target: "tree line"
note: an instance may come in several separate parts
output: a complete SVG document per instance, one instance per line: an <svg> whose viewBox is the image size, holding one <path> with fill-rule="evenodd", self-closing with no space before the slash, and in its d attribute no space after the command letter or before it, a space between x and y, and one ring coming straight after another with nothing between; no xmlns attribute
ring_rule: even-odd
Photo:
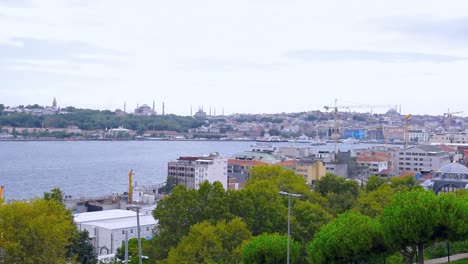
<svg viewBox="0 0 468 264"><path fill-rule="evenodd" d="M468 252L468 224L468 197L465 192L437 196L431 191L424 191L412 177L393 178L389 181L374 176L362 187L355 181L329 174L317 182L316 189L312 191L301 176L279 166L257 166L252 169L244 189L236 191L225 191L219 183L203 183L198 190L190 190L180 185L172 189L172 194L159 202L152 215L159 221L153 238L145 248L143 254L149 257L146 263L282 263L286 262L287 222L288 200L279 191L302 194L300 198L291 198L291 263L413 263L417 253L419 263L423 263L424 249L440 242L464 245L459 250Z"/></svg>
<svg viewBox="0 0 468 264"><path fill-rule="evenodd" d="M48 115L37 116L27 113L20 113L9 115L0 115L0 126L22 127L41 128L66 128L69 126L76 126L83 130L96 130L110 128L115 128L121 126L133 130L142 132L148 130L167 130L181 132L186 132L191 128L200 127L205 121L199 120L189 117L170 115L139 116L130 114L120 116L108 110L99 111L101 110L78 109L71 107L65 108L66 114Z"/></svg>

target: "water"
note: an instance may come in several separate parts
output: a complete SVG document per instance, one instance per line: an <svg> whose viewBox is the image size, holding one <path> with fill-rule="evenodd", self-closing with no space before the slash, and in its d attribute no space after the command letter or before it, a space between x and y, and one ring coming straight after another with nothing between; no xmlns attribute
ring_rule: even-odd
<svg viewBox="0 0 468 264"><path fill-rule="evenodd" d="M66 194L74 196L81 196L92 197L124 192L128 187L128 173L130 169L134 170L134 180L139 184L153 184L165 182L167 174L167 163L181 156L191 155L195 156L217 152L223 157L229 157L238 152L250 149L253 142L197 141L78 141L74 142L64 141L41 142L31 141L27 142L0 142L0 184L5 186L5 199L28 199L34 197L41 197L45 191L49 191L53 188L58 187ZM360 145L340 145L340 149L345 149L368 146ZM331 150L332 145L312 147ZM288 146L292 143L278 143L279 146ZM309 144L294 144L305 147Z"/></svg>

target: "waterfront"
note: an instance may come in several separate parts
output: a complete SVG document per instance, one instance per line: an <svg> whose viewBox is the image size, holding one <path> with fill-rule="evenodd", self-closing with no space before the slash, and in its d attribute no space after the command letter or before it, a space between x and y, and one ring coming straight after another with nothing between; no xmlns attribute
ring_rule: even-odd
<svg viewBox="0 0 468 264"><path fill-rule="evenodd" d="M61 188L65 194L75 196L98 196L124 192L127 188L128 180L127 175L129 170L133 169L135 174L134 179L138 184L154 184L164 182L167 174L167 162L185 155L200 155L218 152L224 157L229 157L238 152L250 149L253 142L213 141L81 141L77 142L57 141L41 142L32 141L28 142L0 142L0 185L5 185L5 199L26 199L38 196L42 196L44 192L56 187ZM287 146L291 145L329 150L333 149L333 144L322 146L311 146L307 144L277 143L273 146ZM339 149L346 150L352 148L366 148L370 145L360 144L339 144Z"/></svg>

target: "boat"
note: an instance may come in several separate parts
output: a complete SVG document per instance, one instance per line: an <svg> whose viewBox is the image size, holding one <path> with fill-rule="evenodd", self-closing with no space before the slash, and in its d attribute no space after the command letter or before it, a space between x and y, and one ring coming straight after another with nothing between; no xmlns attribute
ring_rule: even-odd
<svg viewBox="0 0 468 264"><path fill-rule="evenodd" d="M282 137L276 136L271 136L269 137L261 137L256 139L257 142L287 142L287 140L280 138Z"/></svg>
<svg viewBox="0 0 468 264"><path fill-rule="evenodd" d="M313 146L326 145L327 143L328 142L318 139L313 139L315 140L310 140L310 144Z"/></svg>
<svg viewBox="0 0 468 264"><path fill-rule="evenodd" d="M354 138L349 138L342 140L342 143L349 144L359 144L359 140L358 140Z"/></svg>

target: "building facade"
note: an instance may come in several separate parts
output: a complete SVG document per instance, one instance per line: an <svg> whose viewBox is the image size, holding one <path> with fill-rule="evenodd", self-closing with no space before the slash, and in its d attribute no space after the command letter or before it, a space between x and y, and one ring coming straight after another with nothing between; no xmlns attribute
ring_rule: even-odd
<svg viewBox="0 0 468 264"><path fill-rule="evenodd" d="M396 165L398 169L398 173L407 172L417 173L435 171L439 170L443 165L450 163L451 158L449 153L444 151L440 147L429 145L419 145L417 146L413 146L403 150L403 149L397 151L395 154L397 164Z"/></svg>

